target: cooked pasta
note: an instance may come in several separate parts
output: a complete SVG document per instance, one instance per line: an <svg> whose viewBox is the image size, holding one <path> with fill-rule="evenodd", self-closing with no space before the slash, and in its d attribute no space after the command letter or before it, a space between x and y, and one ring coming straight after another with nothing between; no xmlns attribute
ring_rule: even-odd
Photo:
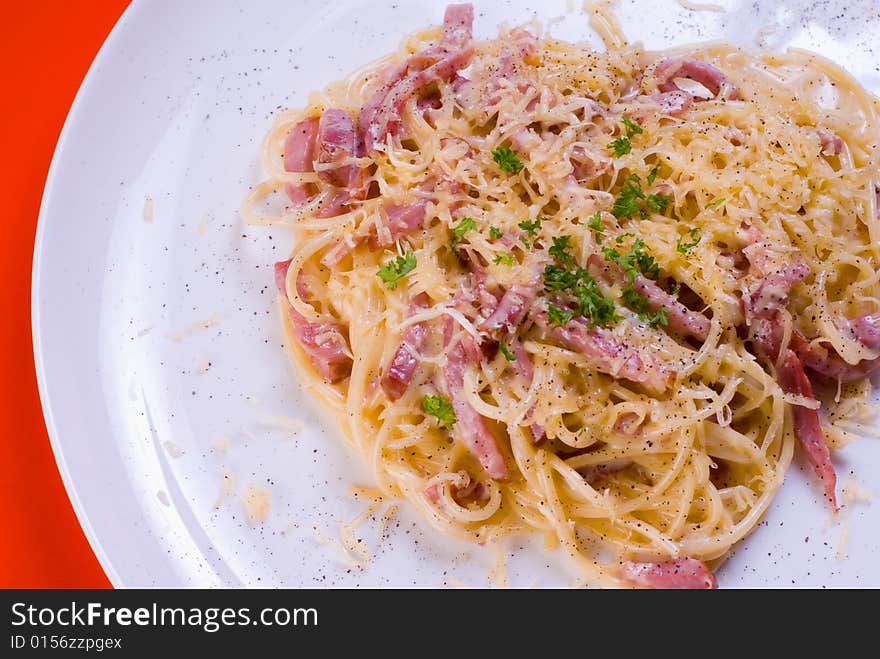
<svg viewBox="0 0 880 659"><path fill-rule="evenodd" d="M275 265L290 353L307 388L340 419L343 431L371 467L382 493L411 501L440 532L488 544L510 534L539 534L565 550L585 583L658 587L714 587L713 571L732 546L754 530L786 475L794 453L801 450L813 468L816 489L836 511L835 476L829 449L847 440L846 424L871 409L869 374L880 358L877 189L878 101L833 63L803 51L749 53L720 42L657 53L628 42L611 15L597 10L593 23L607 45L604 53L513 27L486 41L473 41L469 5L452 5L442 26L408 36L398 51L311 95L305 108L280 113L262 147L266 180L255 186L241 208L245 221L292 227L291 259ZM283 211L270 215L271 199L284 195Z"/></svg>

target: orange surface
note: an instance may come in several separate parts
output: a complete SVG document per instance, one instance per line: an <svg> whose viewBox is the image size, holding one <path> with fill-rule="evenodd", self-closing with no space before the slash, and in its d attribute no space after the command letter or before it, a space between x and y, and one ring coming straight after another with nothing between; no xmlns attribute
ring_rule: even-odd
<svg viewBox="0 0 880 659"><path fill-rule="evenodd" d="M2 217L4 228L0 249L0 307L4 315L0 327L0 351L3 369L0 384L0 418L3 427L0 455L0 587L62 588L77 587L106 587L110 585L79 526L56 467L42 416L33 362L30 316L30 288L33 244L42 192L54 148L70 105L96 53L129 0L88 0L84 2L45 0L41 2L4 2L0 59L3 63L4 95L0 105L3 154L0 164L4 206Z"/></svg>

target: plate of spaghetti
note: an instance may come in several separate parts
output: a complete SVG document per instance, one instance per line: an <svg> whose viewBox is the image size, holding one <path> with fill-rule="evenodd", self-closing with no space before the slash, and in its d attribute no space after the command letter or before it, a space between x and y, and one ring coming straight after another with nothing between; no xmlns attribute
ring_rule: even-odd
<svg viewBox="0 0 880 659"><path fill-rule="evenodd" d="M490 3L388 7L365 19L354 2L315 16L299 50L323 39L347 55L297 77L293 95L285 96L283 71L260 69L264 61L305 68L301 51L253 48L246 69L258 82L244 92L226 80L239 51L217 55L207 110L203 83L181 91L171 124L188 128L158 136L127 202L147 197L135 236L114 231L108 242L119 255L132 240L135 262L160 243L173 248L163 282L186 281L204 271L196 305L177 298L171 282L151 290L146 313L116 293L150 271L127 263L102 300L104 335L128 321L139 348L107 339L105 390L118 391L110 417L127 475L148 465L128 506L149 510L156 537L181 549L159 582L234 585L263 580L282 585L313 583L319 573L395 585L452 583L432 576L478 556L501 583L711 589L721 585L880 585L877 539L848 540L872 524L869 487L877 461L872 374L880 368L880 102L868 52L845 60L871 33L850 25L840 39L796 28L826 24L806 10L754 28L746 40L736 6L671 3L668 18L598 2L531 15L517 3L505 13ZM363 18L364 53L339 43L354 17ZM223 113L222 94L258 97L252 112ZM175 218L196 215L199 202L214 204L182 242ZM380 526L376 557L357 528L368 520ZM418 549L388 522L396 518L416 531ZM220 142L196 159L185 143ZM235 137L207 128L216 111ZM155 215L164 201L169 215L160 239ZM295 438L290 449L264 438L272 432ZM683 14L692 32L669 36ZM361 506L354 523L336 523ZM151 184L168 195L144 194Z"/></svg>

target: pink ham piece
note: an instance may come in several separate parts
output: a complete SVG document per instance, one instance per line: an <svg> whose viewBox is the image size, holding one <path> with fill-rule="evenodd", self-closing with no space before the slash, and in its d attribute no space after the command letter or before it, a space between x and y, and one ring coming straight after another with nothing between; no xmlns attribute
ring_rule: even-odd
<svg viewBox="0 0 880 659"><path fill-rule="evenodd" d="M479 359L479 351L470 335L462 335L447 353L446 362L442 370L446 393L451 400L456 419L453 429L492 479L505 481L508 477L507 465L496 440L486 425L485 419L464 399L461 391L464 385L464 375L468 366ZM454 325L448 322L445 333L447 346L454 340L452 336Z"/></svg>
<svg viewBox="0 0 880 659"><path fill-rule="evenodd" d="M880 359L865 360L853 365L845 361L830 347L815 345L807 341L800 332L794 329L789 346L797 355L804 367L822 375L844 382L848 382L861 379L869 375L880 367Z"/></svg>
<svg viewBox="0 0 880 659"><path fill-rule="evenodd" d="M867 348L873 350L880 350L880 316L872 315L868 314L857 318L849 322L848 324L857 340Z"/></svg>
<svg viewBox="0 0 880 659"><path fill-rule="evenodd" d="M287 306L288 315L292 325L294 336L318 373L332 384L350 376L352 362L342 328L338 325L329 323L311 322L299 313L288 301ZM286 280L290 261L291 260L275 263L275 280L281 294L287 298ZM297 286L300 297L305 298L305 286L298 279Z"/></svg>
<svg viewBox="0 0 880 659"><path fill-rule="evenodd" d="M657 104L660 113L665 115L674 116L679 116L689 109L693 101L693 97L685 92L677 90L657 93L648 96L650 100Z"/></svg>
<svg viewBox="0 0 880 659"><path fill-rule="evenodd" d="M545 312L536 315L537 323L549 334L565 346L586 356L598 370L614 377L641 384L660 394L669 387L674 376L670 366L664 363L651 352L642 351L619 342L612 332L598 327L590 328L580 319L573 320L561 327L550 327Z"/></svg>
<svg viewBox="0 0 880 659"><path fill-rule="evenodd" d="M489 499L489 492L485 486L465 472L459 472L466 484L462 486L453 482L449 484L451 496L458 505L465 507L471 503L486 501ZM436 504L440 502L440 493L438 485L432 484L425 489L425 494L429 500Z"/></svg>
<svg viewBox="0 0 880 659"><path fill-rule="evenodd" d="M820 142L821 154L830 156L835 155L839 155L843 149L844 144L842 139L834 133L822 128L817 128L816 133Z"/></svg>
<svg viewBox="0 0 880 659"><path fill-rule="evenodd" d="M656 67L654 74L658 80L658 89L662 92L685 91L695 100L703 100L702 98L676 85L676 79L683 78L692 80L703 86L716 98L724 97L734 100L739 99L738 92L726 75L713 65L696 59L684 57L676 57L661 61Z"/></svg>
<svg viewBox="0 0 880 659"><path fill-rule="evenodd" d="M713 574L703 562L693 558L688 557L660 563L626 561L621 566L620 575L623 580L633 585L649 588L660 589L717 589L717 582Z"/></svg>
<svg viewBox="0 0 880 659"><path fill-rule="evenodd" d="M504 293L493 312L483 321L479 324L478 329L483 330L505 330L509 332L515 331L526 315L535 299L538 289L538 283L531 283L527 285L514 284Z"/></svg>
<svg viewBox="0 0 880 659"><path fill-rule="evenodd" d="M816 475L822 483L825 496L834 511L838 511L835 494L836 476L830 453L820 424L817 410L801 406L793 406L794 430L796 436L804 449ZM784 391L801 396L810 400L815 400L810 382L797 355L791 350L786 350L779 372L780 384Z"/></svg>
<svg viewBox="0 0 880 659"><path fill-rule="evenodd" d="M422 322L408 326L404 332L401 343L395 352L386 372L381 381L382 387L388 397L393 401L398 400L405 392L420 362L420 353L428 334L428 327L426 323ZM410 315L414 315L430 307L428 296L423 293L414 297L409 310Z"/></svg>
<svg viewBox="0 0 880 659"><path fill-rule="evenodd" d="M403 65L390 72L386 84L365 103L358 115L357 131L361 147L361 153L369 153L375 149L375 145L384 143L387 135L397 133L400 127L402 110L407 101L421 90L438 81L450 78L458 71L468 65L473 51L470 45L472 34L473 10L472 5L449 5L444 16L443 38L440 44L423 53L414 55Z"/></svg>
<svg viewBox="0 0 880 659"><path fill-rule="evenodd" d="M329 108L322 113L318 126L316 161L321 165L339 164L336 168L319 168L319 178L335 186L348 189L354 195L356 190L361 187L362 171L355 163L340 164L344 161L357 157L357 137L352 119L347 112L336 108Z"/></svg>
<svg viewBox="0 0 880 659"><path fill-rule="evenodd" d="M653 312L665 306L667 312L668 328L685 337L691 337L701 342L705 341L708 336L710 325L710 320L703 315L689 309L674 296L661 289L655 282L641 275L637 275L632 283L633 288L647 300L647 307ZM622 269L619 265L607 262L595 254L590 257L589 262L590 267L595 270L600 270L612 276L617 282L622 283L626 282L626 276Z"/></svg>
<svg viewBox="0 0 880 659"><path fill-rule="evenodd" d="M517 340L512 344L512 351L514 355L513 368L517 375L530 385L534 376L534 367L526 351L521 342ZM545 430L541 425L533 422L529 426L532 436L533 441L536 445L541 443L545 437ZM534 407L527 412L526 418L531 420L533 415Z"/></svg>
<svg viewBox="0 0 880 659"><path fill-rule="evenodd" d="M309 119L297 123L285 140L284 151L284 169L288 172L301 173L314 172L313 163L319 123L317 119ZM306 202L310 196L307 185L288 183L285 188L287 195L295 205L300 205Z"/></svg>
<svg viewBox="0 0 880 659"><path fill-rule="evenodd" d="M399 237L409 234L423 226L428 202L426 199L421 199L411 204L387 204L382 207L382 213L384 217L384 223L370 239L371 247L392 245Z"/></svg>

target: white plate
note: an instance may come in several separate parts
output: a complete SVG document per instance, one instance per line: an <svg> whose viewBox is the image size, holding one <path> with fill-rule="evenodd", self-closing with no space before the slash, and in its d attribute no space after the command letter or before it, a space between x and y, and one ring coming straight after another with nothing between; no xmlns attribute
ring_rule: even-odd
<svg viewBox="0 0 880 659"><path fill-rule="evenodd" d="M494 558L480 549L444 540L405 506L367 570L348 570L312 532L315 525L338 539L337 520L352 518L362 507L346 493L349 482L370 483L365 469L343 442L334 422L300 391L280 349L271 264L289 252L289 233L241 226L236 210L249 185L259 181L258 145L276 109L302 105L308 92L393 49L407 32L441 22L445 2L423 0L310 2L291 0L136 0L108 38L76 99L59 142L46 187L36 243L33 286L34 344L43 405L58 464L82 525L110 579L117 586L357 585L434 586L455 580L482 586ZM850 505L842 520L832 522L803 466L793 468L766 520L719 572L720 585L880 586L880 542L878 506ZM874 46L880 22L872 2L803 3L802 8L755 9L752 0L718 0L729 12L690 12L674 2L623 2L618 14L630 38L654 48L709 38L726 38L751 48L763 26L776 23L776 32L763 32L772 49L792 44L816 50L843 64L876 94L880 89ZM854 476L861 486L880 493L880 442L867 438L835 454L841 483ZM556 585L570 582L564 565L513 542L512 585ZM263 525L248 524L239 497L230 497L215 510L224 468L233 474L239 488L252 481L269 491L272 513ZM532 18L531 1L477 2L476 36L494 36L500 21L516 24ZM578 2L541 2L541 19L564 17L550 31L566 39L594 39ZM265 424L273 414L301 418L307 427L293 438ZM844 529L851 528L847 559L835 558ZM185 329L217 314L222 322L198 332ZM362 528L366 545L375 547L376 523ZM222 435L231 439L225 454L211 446ZM153 222L144 221L145 198L153 199Z"/></svg>

